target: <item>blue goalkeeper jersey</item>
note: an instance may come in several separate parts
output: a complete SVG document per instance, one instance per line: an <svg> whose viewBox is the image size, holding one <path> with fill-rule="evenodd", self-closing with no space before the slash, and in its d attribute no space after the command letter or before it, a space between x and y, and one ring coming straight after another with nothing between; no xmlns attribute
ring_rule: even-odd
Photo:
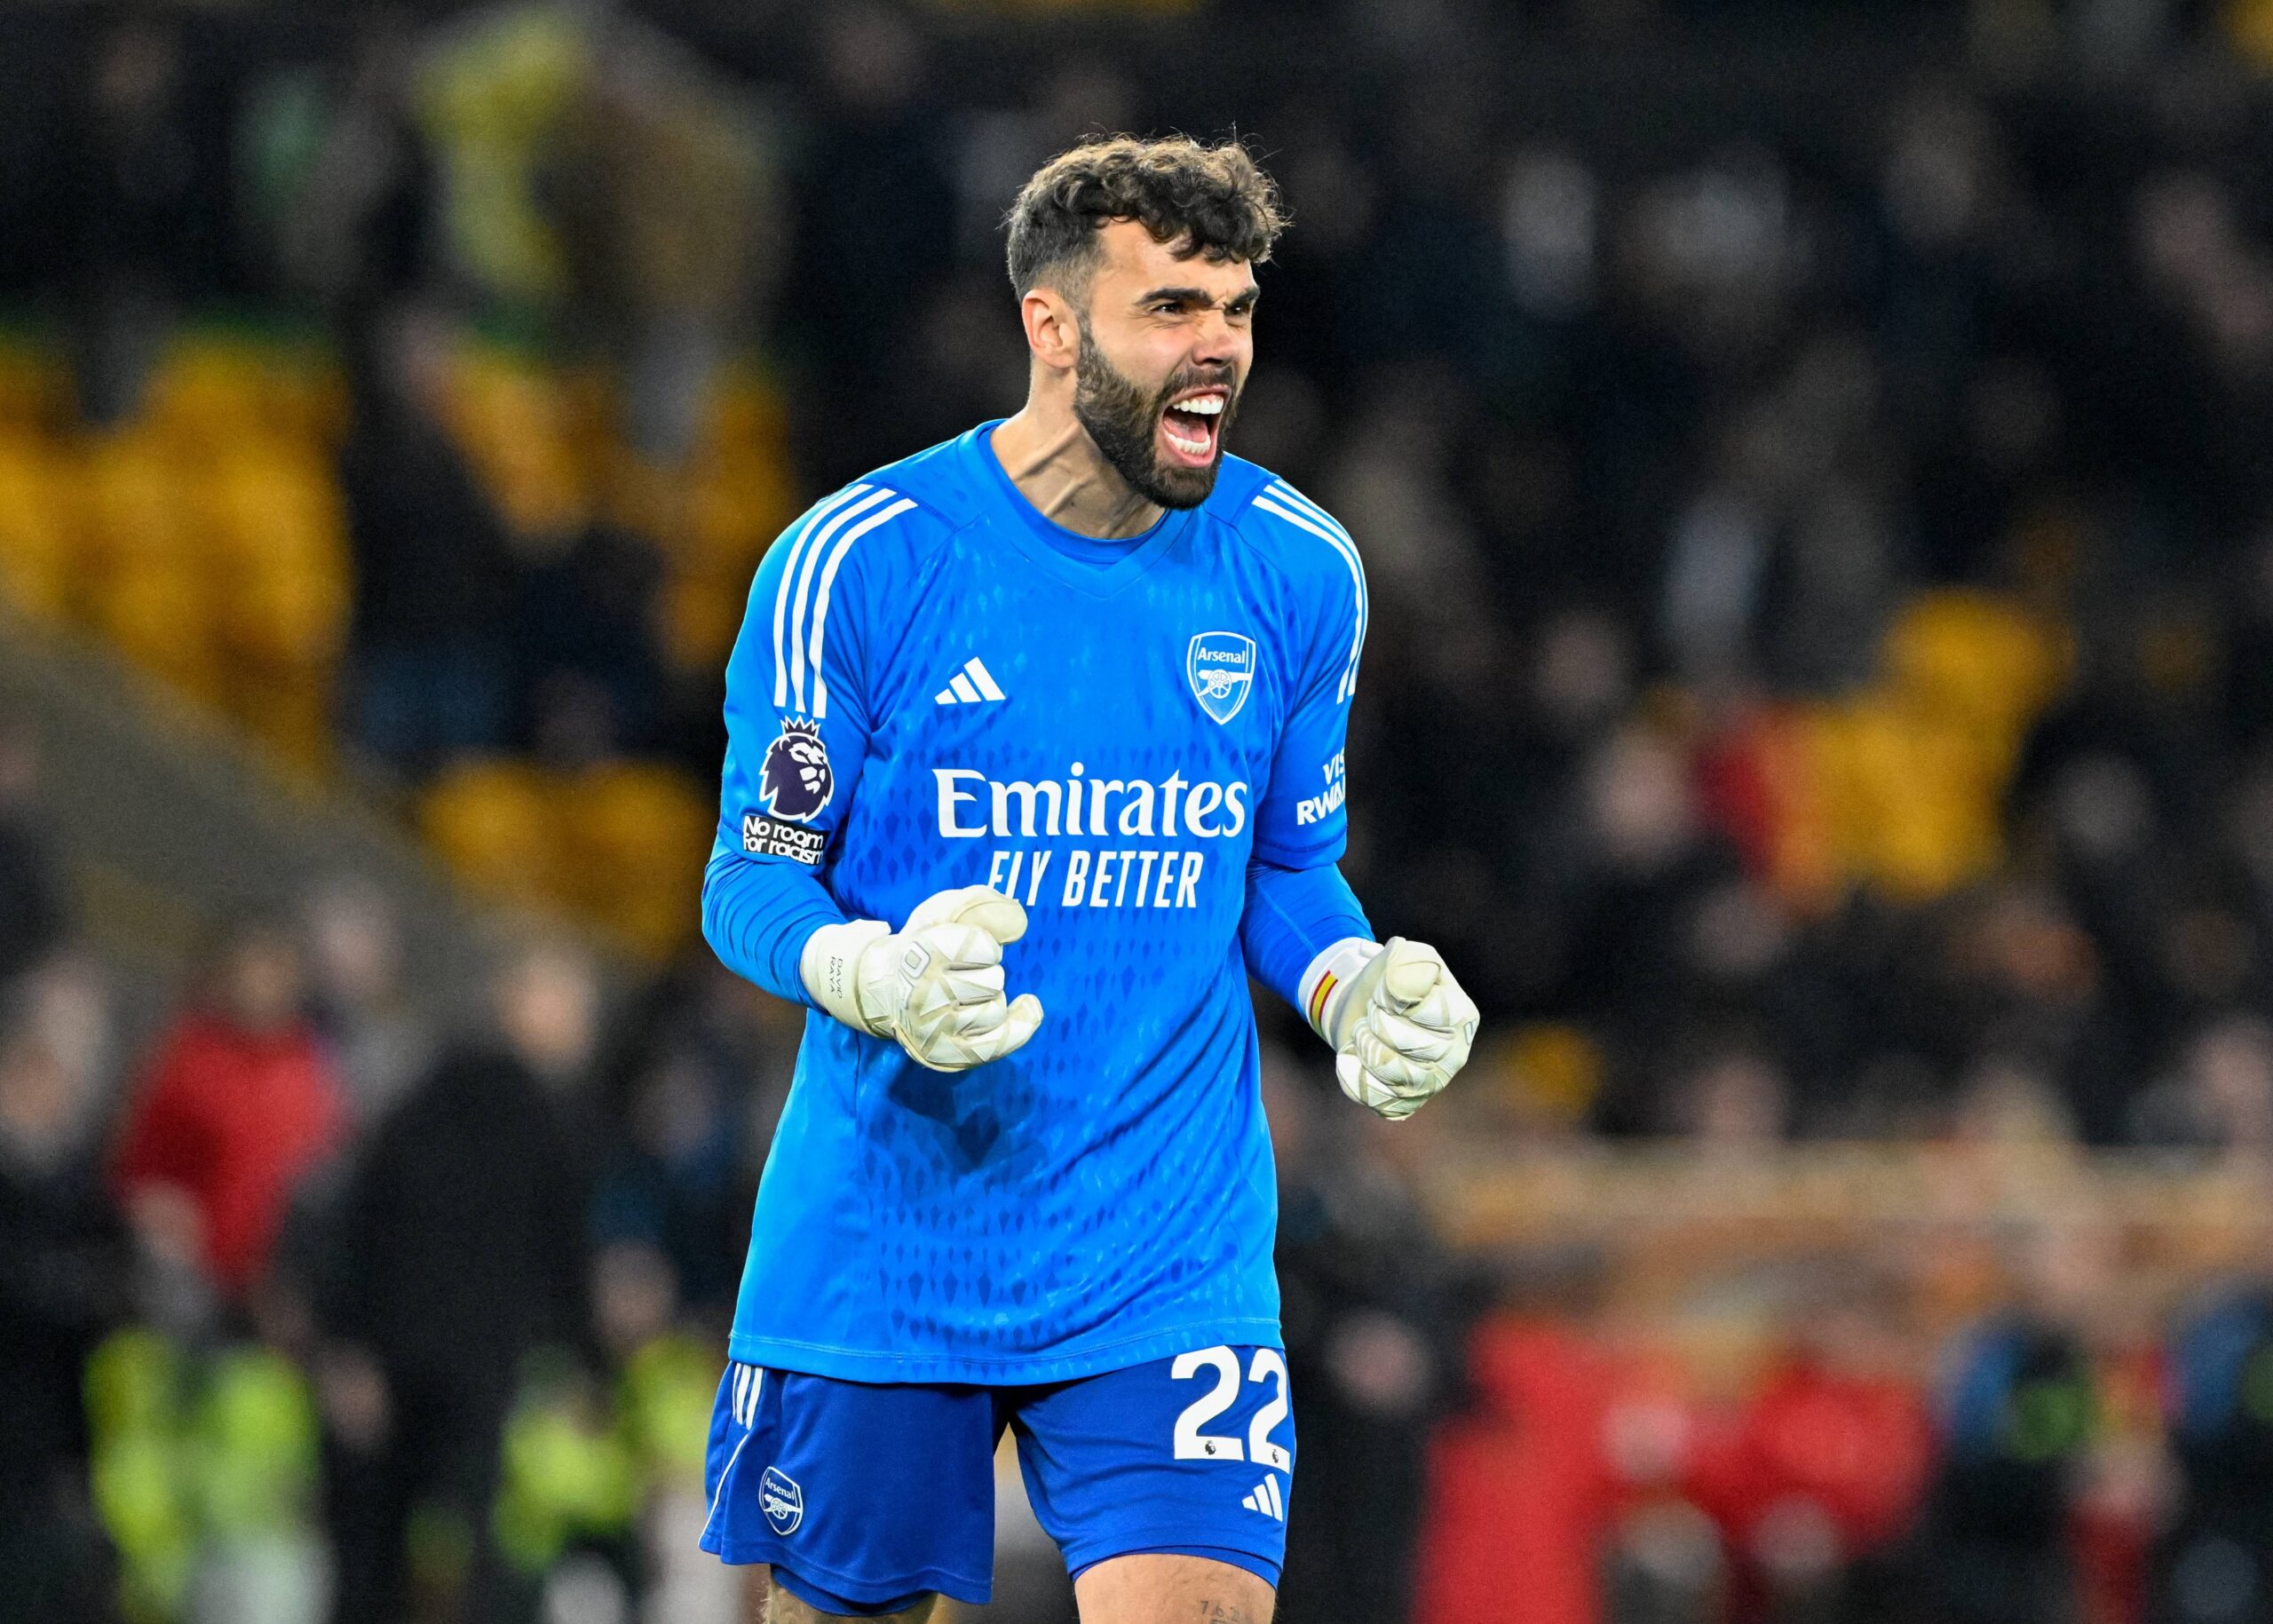
<svg viewBox="0 0 2273 1624"><path fill-rule="evenodd" d="M1037 994L1047 1011L1038 1034L1015 1055L956 1075L924 1070L891 1043L809 1012L788 1100L764 1175L730 1349L744 1363L861 1381L1018 1384L1067 1379L1211 1345L1277 1342L1279 1299L1271 1261L1278 1208L1239 930L1249 855L1293 869L1334 863L1344 847L1343 743L1367 614L1363 570L1348 535L1318 506L1255 465L1226 456L1210 500L1129 540L1101 542L1058 527L1024 499L992 453L990 423L831 495L783 534L759 568L727 676L728 748L714 860L805 866L847 915L900 923L924 898L946 888L990 883L1024 903L1030 928L1005 954L1009 992Z"/></svg>

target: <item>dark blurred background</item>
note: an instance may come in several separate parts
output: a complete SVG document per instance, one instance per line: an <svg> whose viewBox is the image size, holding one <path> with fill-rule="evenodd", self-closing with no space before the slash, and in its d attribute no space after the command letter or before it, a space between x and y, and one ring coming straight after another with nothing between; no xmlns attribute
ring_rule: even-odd
<svg viewBox="0 0 2273 1624"><path fill-rule="evenodd" d="M1296 223L1271 265L1238 444L1334 510L1359 540L1378 610L1353 725L1350 875L1379 927L1440 943L1485 1010L1485 1044L1454 1091L1398 1128L1350 1107L1292 1016L1263 1008L1301 1454L1282 1618L1462 1624L2151 1624L2273 1620L2273 6L2261 0L941 1L931 5L593 2L494 7L18 4L0 8L0 1621L706 1624L736 1616L729 1576L700 1553L701 1446L756 1182L793 1059L799 1016L731 978L698 939L696 889L714 819L722 667L756 558L796 511L844 479L1018 406L1026 372L996 226L1031 169L1087 131L1239 133L1279 176ZM1066 1587L1006 1467L995 1620L1062 1624Z"/></svg>

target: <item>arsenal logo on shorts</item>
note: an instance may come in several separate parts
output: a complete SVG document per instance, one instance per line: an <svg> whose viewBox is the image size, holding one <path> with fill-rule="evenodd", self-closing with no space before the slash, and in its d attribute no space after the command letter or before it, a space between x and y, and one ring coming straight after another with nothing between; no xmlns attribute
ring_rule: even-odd
<svg viewBox="0 0 2273 1624"><path fill-rule="evenodd" d="M1216 630L1194 634L1187 649L1186 675L1200 706L1218 724L1228 723L1244 705L1254 682L1257 646L1252 638L1236 632Z"/></svg>
<svg viewBox="0 0 2273 1624"><path fill-rule="evenodd" d="M801 1522L804 1507L801 1485L770 1464L762 1474L759 1490L760 1504L767 1521L778 1534L785 1536L794 1532Z"/></svg>

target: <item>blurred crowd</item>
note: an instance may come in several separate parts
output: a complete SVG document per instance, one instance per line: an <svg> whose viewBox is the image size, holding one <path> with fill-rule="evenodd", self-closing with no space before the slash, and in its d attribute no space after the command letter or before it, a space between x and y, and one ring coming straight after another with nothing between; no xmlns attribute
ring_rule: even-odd
<svg viewBox="0 0 2273 1624"><path fill-rule="evenodd" d="M81 941L30 795L33 750L15 737L0 748L0 935L12 952L0 988L0 1546L7 1554L0 1616L12 1620L627 1618L635 1594L660 1618L735 1618L725 1572L693 1549L704 1511L701 1457L756 1175L794 1056L795 1018L715 966L693 966L608 1011L590 955L562 939L530 938L503 947L477 1013L447 1022L404 1000L393 918L383 896L347 883L226 922L187 971L178 1008L147 1035L124 1031L115 980Z"/></svg>
<svg viewBox="0 0 2273 1624"><path fill-rule="evenodd" d="M759 1174L788 1084L802 1016L693 951L653 982L606 991L586 950L550 934L502 944L486 995L447 1016L409 1000L388 899L345 880L228 918L186 969L176 1002L149 1032L134 1031L116 977L83 936L38 790L38 752L25 734L0 733L0 1620L8 1624L257 1624L740 1620L738 1585L694 1544L706 1514L702 1454ZM1303 1586L1319 1619L1362 1592L1395 1612L1408 1581L1425 1422L1441 1390L1451 1277L1403 1168L1327 1104L1316 1057L1300 1069L1274 1055L1270 1088L1287 1192L1288 1353L1306 1390ZM1006 1523L1003 1620L1058 1624L1071 1616L1062 1569L1028 1517ZM1345 1572L1352 1532L1377 1557ZM1008 1515L1024 1505L1014 1472L1002 1480Z"/></svg>
<svg viewBox="0 0 2273 1624"><path fill-rule="evenodd" d="M1301 83L1267 51L1196 64L1176 22L1018 36L862 3L664 30L627 10L538 5L292 26L139 13L2 25L0 296L74 381L40 442L177 465L204 455L165 360L185 323L225 308L313 332L343 382L305 440L344 551L339 632L313 716L399 775L452 860L527 873L541 839L614 822L673 845L658 866L565 854L560 897L618 878L662 973L603 1018L592 966L562 940L503 955L486 1019L463 1029L400 994L386 899L343 887L230 923L163 1032L120 1033L41 827L28 746L0 749L0 1549L33 1618L304 1618L330 1586L342 1619L523 1613L640 1596L676 1620L727 1604L691 1551L708 1386L796 1021L685 943L718 758L719 671L756 553L804 500L1018 403L1025 380L997 221L1035 162L1091 130L1239 129L1279 177L1296 223L1263 277L1258 365L1233 442L1334 511L1360 543L1376 609L1353 726L1350 875L1379 927L1439 942L1487 1014L1461 1126L1530 1153L1668 1136L1737 1160L1810 1140L2143 1149L2199 1166L2273 1152L2273 273L2267 7L1921 5L1787 55L1745 5L1355 6L1296 31ZM1274 1058L1289 1351L1303 1407L1285 1616L1510 1620L2238 1620L2273 1616L2273 1309L2237 1286L2108 1351L2106 1300L2047 1241L2008 1307L1921 1352L1868 1282L1800 1292L1780 1352L1740 1398L1697 1401L1604 1319L1599 1259L1469 1257L1432 1237L1423 1146L1338 1111L1311 1066ZM1284 26L1287 9L1225 3L1204 20ZM25 531L0 511L0 580ZM1310 1054L1277 1011L1273 1055Z"/></svg>
<svg viewBox="0 0 2273 1624"><path fill-rule="evenodd" d="M1502 1034L1509 1112L1548 1132L1919 1136L2017 1111L2095 1144L2228 1143L2273 1137L2273 1037L2257 1016L2271 978L2273 563L2261 428L2273 368L2273 266L2253 184L2267 129L2240 7L2230 41L2178 35L2183 7L2039 42L2055 63L2137 36L2093 83L1887 67L1859 100L1664 107L1662 134L1606 132L1580 96L1477 58L1436 72L1465 27L1488 41L1506 20L1432 12L1375 64L1304 91L1176 79L1096 48L986 50L878 4L685 41L627 14L535 5L292 35L145 20L81 31L82 83L43 131L58 158L6 229L15 296L72 334L77 418L104 456L148 430L181 463L165 336L201 307L249 301L328 332L345 383L332 468L346 557L337 726L423 790L423 827L473 877L593 909L638 948L664 956L693 929L671 883L693 872L719 746L719 673L755 556L804 498L1018 401L1024 366L999 266L1002 203L1037 159L1090 130L1169 124L1234 105L1292 202L1239 447L1314 494L1361 538L1378 607L1353 733L1353 876L1383 926L1443 940ZM510 383L465 358L477 332L532 362ZM1954 40L1991 10L1921 13Z"/></svg>
<svg viewBox="0 0 2273 1624"><path fill-rule="evenodd" d="M451 1017L409 1001L387 899L345 880L228 919L187 967L171 1009L143 1032L79 925L25 736L0 743L0 1620L8 1624L726 1623L741 1617L733 1575L699 1551L704 1440L757 1178L788 1082L800 1017L694 951L654 982L606 991L583 948L545 934L502 943L484 994ZM1518 1180L1542 1173L1479 1089L1415 1124L1384 1124L1336 1095L1318 1052L1271 1012L1263 1081L1280 1181L1279 1279L1301 1443L1279 1617L1294 1624L1365 1617L1459 1624L2115 1624L2266 1618L2273 1569L2273 1292L2244 1270L2176 1295L2124 1273L2113 1217L2039 1200L2017 1226L1951 1218L1922 1234L1707 1259L1725 1216L1672 1239L1673 1295L1633 1292L1633 1268L1582 1215L1567 1238L1454 1247L1438 1184L1453 1156L1500 1155ZM1070 1591L1004 1461L995 1620L1071 1624ZM1914 1297L1985 1249L2008 1264L1936 1318ZM1976 1177L2011 1155L2060 1153L2039 1123L1976 1144ZM1691 1142L1733 1190L1773 1151ZM2261 1168L2241 1184L2250 1258L2267 1246ZM1716 1320L1745 1325L1736 1349L1697 1338Z"/></svg>

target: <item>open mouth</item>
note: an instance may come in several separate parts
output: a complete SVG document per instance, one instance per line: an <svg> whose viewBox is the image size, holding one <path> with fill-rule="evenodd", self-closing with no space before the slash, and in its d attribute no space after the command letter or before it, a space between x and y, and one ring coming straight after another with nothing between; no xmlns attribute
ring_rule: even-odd
<svg viewBox="0 0 2273 1624"><path fill-rule="evenodd" d="M1191 392L1172 401L1161 413L1160 433L1168 461L1184 466L1198 468L1210 466L1219 454L1221 416L1229 405L1229 391L1219 384Z"/></svg>

